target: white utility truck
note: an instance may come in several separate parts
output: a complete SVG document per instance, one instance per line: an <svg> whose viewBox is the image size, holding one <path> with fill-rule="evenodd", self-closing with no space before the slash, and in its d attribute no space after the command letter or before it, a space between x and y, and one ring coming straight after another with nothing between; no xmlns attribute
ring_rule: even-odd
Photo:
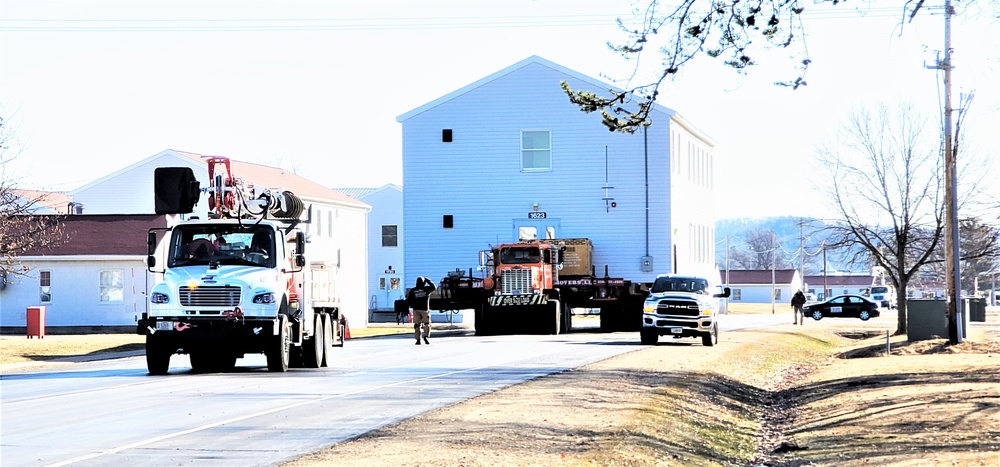
<svg viewBox="0 0 1000 467"><path fill-rule="evenodd" d="M190 168L157 168L155 174L156 214L190 214L202 193L208 193L208 219L189 218L162 229L149 230L147 268L158 278L150 293L148 306L137 326L138 334L146 336L146 361L150 375L166 375L172 354L188 354L194 372L227 371L234 367L237 359L249 353L264 353L269 371L284 372L291 366L319 367L331 365L333 347L343 345L344 323L327 264L308 261L305 255L306 236L297 226L310 219L304 203L291 192L250 185L233 176L228 158L208 159L210 187L201 189Z"/></svg>

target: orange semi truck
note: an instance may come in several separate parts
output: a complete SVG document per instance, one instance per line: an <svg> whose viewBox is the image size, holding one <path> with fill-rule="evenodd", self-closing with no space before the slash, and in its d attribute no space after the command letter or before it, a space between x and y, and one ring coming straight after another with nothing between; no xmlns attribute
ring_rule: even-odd
<svg viewBox="0 0 1000 467"><path fill-rule="evenodd" d="M456 270L446 276L431 297L430 308L437 310L473 309L477 336L503 333L526 333L557 334L569 331L573 308L600 309L600 329L605 332L622 331L638 331L641 326L643 304L651 284L637 283L621 278L609 277L606 266L603 276L596 276L592 262L593 246L589 239L552 239L502 244L480 252L481 277L476 277L473 271Z"/></svg>

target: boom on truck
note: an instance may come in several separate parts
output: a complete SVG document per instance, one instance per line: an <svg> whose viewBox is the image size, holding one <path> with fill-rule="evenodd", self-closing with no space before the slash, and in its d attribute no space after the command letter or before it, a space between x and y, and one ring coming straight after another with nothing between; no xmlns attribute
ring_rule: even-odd
<svg viewBox="0 0 1000 467"><path fill-rule="evenodd" d="M343 345L344 327L329 270L323 262L310 262L305 257L306 235L297 227L306 208L302 200L289 191L254 186L232 175L229 159L220 157L208 159L209 187L203 190L190 168L158 168L155 172L156 214L190 214L202 193L208 195L208 219L183 219L170 227L149 229L147 240L148 249L147 268L159 277L152 287L146 311L138 322L137 333L145 336L147 369L151 375L167 374L171 356L178 353L188 354L194 372L225 371L234 368L237 359L249 353L265 353L269 371L284 372L291 366L321 367L332 364L332 347Z"/></svg>
<svg viewBox="0 0 1000 467"><path fill-rule="evenodd" d="M641 326L642 308L650 284L635 283L621 278L608 277L607 267L602 277L595 276L592 261L593 246L589 239L549 239L536 241L502 244L480 252L480 264L485 272L483 277L475 277L474 271L455 270L443 278L430 300L430 309L441 310L473 309L477 336L501 333L531 333L558 334L571 330L572 308L600 309L600 327L602 331L638 331Z"/></svg>

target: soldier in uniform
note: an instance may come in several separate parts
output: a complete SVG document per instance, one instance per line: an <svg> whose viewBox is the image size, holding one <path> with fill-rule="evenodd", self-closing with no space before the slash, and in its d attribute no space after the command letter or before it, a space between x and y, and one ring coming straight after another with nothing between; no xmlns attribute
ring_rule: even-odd
<svg viewBox="0 0 1000 467"><path fill-rule="evenodd" d="M791 300L791 305L793 309L794 315L793 320L793 324L797 324L802 325L804 320L803 307L806 302L806 297L800 289L793 296Z"/></svg>
<svg viewBox="0 0 1000 467"><path fill-rule="evenodd" d="M412 310L414 329L414 336L416 341L416 345L420 345L422 339L424 343L429 345L430 317L428 310L429 296L435 289L434 284L429 280L421 276L416 279L415 287L409 290L406 298L407 304Z"/></svg>

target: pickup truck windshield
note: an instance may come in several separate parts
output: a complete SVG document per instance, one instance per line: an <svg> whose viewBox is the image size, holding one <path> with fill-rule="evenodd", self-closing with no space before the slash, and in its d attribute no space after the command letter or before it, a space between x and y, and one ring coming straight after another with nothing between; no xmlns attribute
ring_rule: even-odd
<svg viewBox="0 0 1000 467"><path fill-rule="evenodd" d="M708 284L707 280L698 278L665 278L661 277L656 279L652 287L651 292L655 293L670 292L682 292L708 294Z"/></svg>

